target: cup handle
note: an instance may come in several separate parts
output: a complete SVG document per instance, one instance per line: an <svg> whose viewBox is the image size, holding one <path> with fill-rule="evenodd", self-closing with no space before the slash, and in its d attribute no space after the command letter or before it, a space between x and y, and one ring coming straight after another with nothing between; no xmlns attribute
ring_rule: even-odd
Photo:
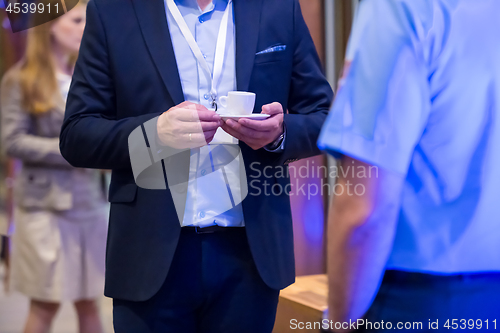
<svg viewBox="0 0 500 333"><path fill-rule="evenodd" d="M219 103L225 108L227 108L227 98L229 97L225 96L221 96L219 99Z"/></svg>

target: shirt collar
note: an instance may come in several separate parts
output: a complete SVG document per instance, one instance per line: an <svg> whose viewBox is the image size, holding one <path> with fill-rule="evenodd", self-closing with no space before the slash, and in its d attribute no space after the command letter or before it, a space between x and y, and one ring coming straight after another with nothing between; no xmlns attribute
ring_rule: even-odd
<svg viewBox="0 0 500 333"><path fill-rule="evenodd" d="M191 8L191 10L196 10L199 12L199 16L211 13L216 10L224 11L225 10L227 5L230 1L231 0L212 0L212 2L202 11L198 4L196 0L175 0L176 5L180 6L185 7Z"/></svg>
<svg viewBox="0 0 500 333"><path fill-rule="evenodd" d="M217 0L212 0L212 1L209 5L208 4L204 10L201 10L202 9L198 6L199 11L200 10L200 14L205 14L210 12L214 10Z"/></svg>

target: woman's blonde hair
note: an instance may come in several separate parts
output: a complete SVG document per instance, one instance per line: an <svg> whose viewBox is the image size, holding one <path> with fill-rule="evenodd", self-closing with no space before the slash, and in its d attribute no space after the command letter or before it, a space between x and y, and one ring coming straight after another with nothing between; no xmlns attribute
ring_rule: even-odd
<svg viewBox="0 0 500 333"><path fill-rule="evenodd" d="M54 21L59 15L53 10L51 14L37 15L33 15L33 28L28 29L25 54L21 66L19 74L20 85L23 98L22 100L23 106L28 112L35 115L39 115L44 113L55 107L61 97L56 76L56 66L52 46L51 27ZM77 53L71 57L68 66L73 67L76 61ZM49 4L53 7L59 1L53 0L45 0L41 3ZM86 4L88 0L80 1L79 5ZM39 22L48 22L42 24Z"/></svg>

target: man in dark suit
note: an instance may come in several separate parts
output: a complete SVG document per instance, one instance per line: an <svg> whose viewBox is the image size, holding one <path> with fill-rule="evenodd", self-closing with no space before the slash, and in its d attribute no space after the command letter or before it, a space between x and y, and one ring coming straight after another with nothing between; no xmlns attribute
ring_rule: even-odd
<svg viewBox="0 0 500 333"><path fill-rule="evenodd" d="M108 242L105 295L114 298L114 324L116 332L270 332L273 326L279 291L295 281L292 224L289 197L284 193L278 195L250 194L236 207L220 219L232 223L218 223L218 216L208 232L197 226L191 227L177 216L171 191L145 189L135 185L127 139L136 128L156 117L159 141L168 134L170 121L184 112L197 112L206 143L212 140L215 128L220 127L238 139L247 176L255 184L273 183L284 188L290 183L287 175L281 177L261 172L265 167L284 168L292 161L318 154L316 141L330 105L333 93L322 72L318 57L297 0L197 0L179 0L174 3L180 9L176 18L172 13L169 1L155 0L144 1L94 0L88 4L87 24L68 99L65 120L61 133L61 153L73 166L113 169L109 195L111 206ZM229 15L226 48L218 95L233 90L255 92L256 98L254 112L269 113L270 117L257 125L256 121L223 121L209 107L210 84L201 71L200 59L188 48L180 27L184 19L212 71L218 31L223 27L225 15Z"/></svg>

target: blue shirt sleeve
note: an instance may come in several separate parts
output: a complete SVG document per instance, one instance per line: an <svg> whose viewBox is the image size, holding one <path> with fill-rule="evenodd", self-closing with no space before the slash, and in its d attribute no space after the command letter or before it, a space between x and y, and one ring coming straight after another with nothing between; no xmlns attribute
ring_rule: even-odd
<svg viewBox="0 0 500 333"><path fill-rule="evenodd" d="M346 56L346 68L337 96L321 133L318 143L319 148L330 153L340 153L405 175L415 147L424 130L430 108L430 97L428 81L428 73L422 39L426 39L426 33L413 8L403 1L385 0L365 0L360 5L351 35Z"/></svg>

